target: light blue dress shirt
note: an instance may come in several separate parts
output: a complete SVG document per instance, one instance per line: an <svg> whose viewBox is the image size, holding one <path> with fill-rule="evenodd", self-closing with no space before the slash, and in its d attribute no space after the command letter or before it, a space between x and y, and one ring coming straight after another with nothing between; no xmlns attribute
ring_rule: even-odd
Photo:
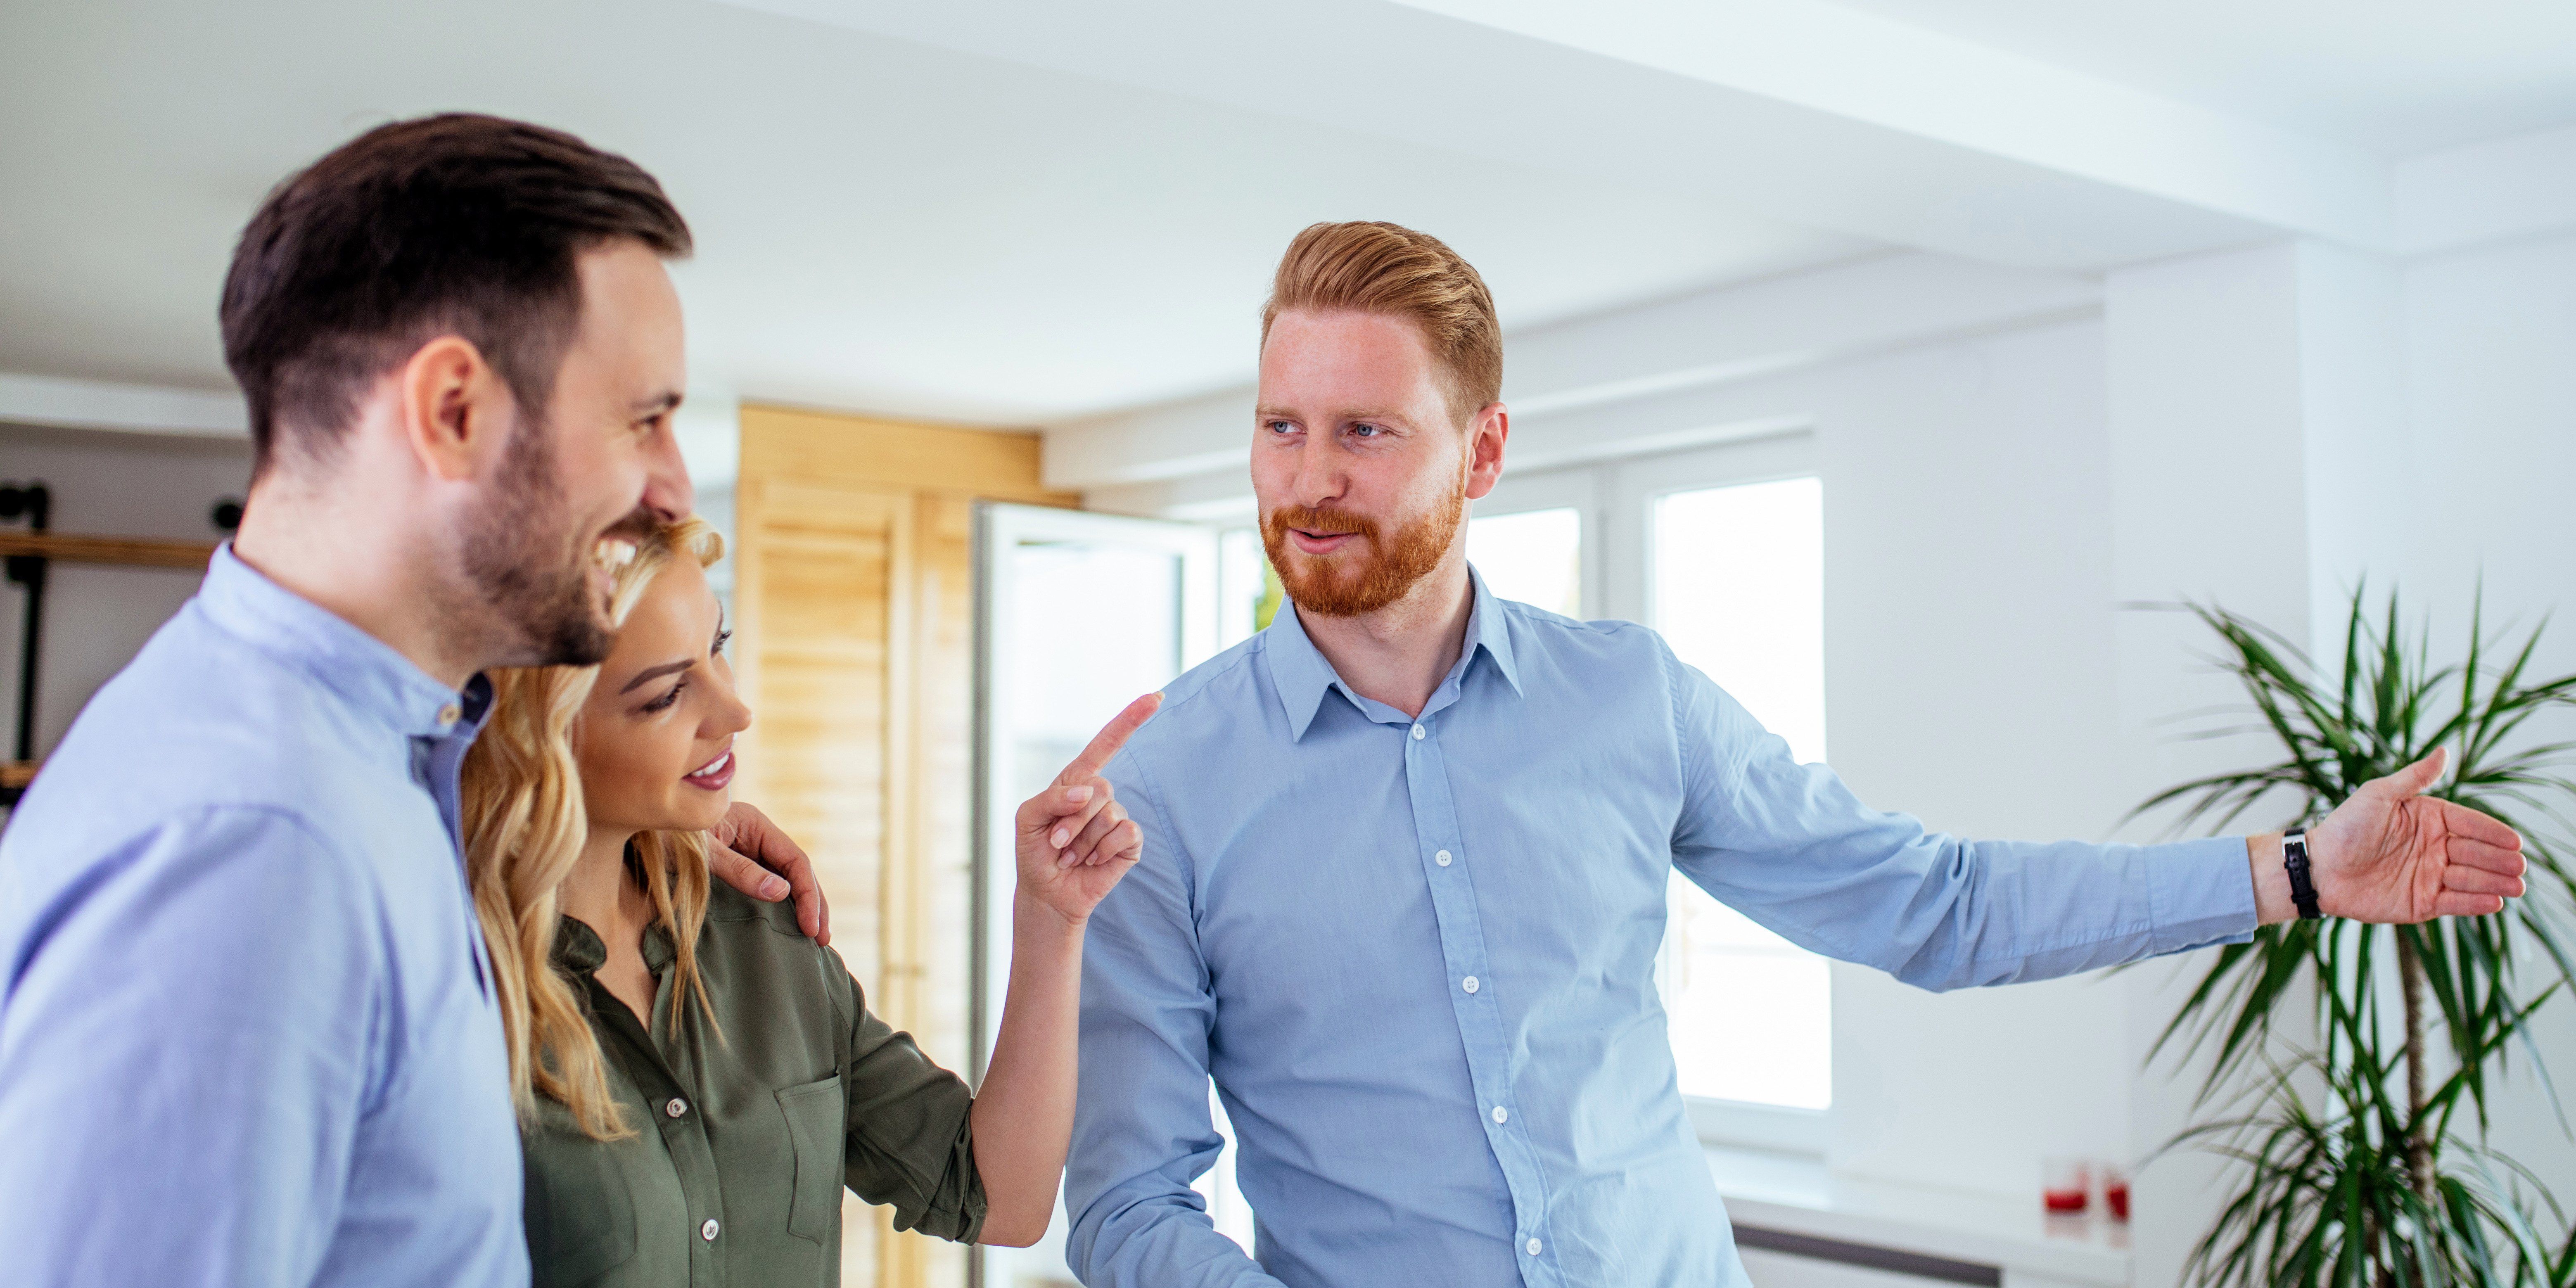
<svg viewBox="0 0 2576 1288"><path fill-rule="evenodd" d="M1965 841L1863 806L1825 766L1795 764L1786 746L1646 628L1620 622L1579 623L1491 596L1478 579L1465 653L1415 720L1341 683L1292 613L1179 680L1106 774L1144 832L1144 858L1094 913L1085 956L1080 1096L1067 1185L1070 1266L1092 1288L1222 1285L1698 1286L1744 1283L1722 1206L1686 1116L1654 979L1671 869L1798 944L1936 989L2044 978L2248 936L2257 922L2244 841L2231 838L2158 847ZM1239 1184L1258 1216L1257 1266L1214 1230L1190 1184L1219 1154L1206 1091L1211 1074L1239 1139Z"/></svg>
<svg viewBox="0 0 2576 1288"><path fill-rule="evenodd" d="M0 839L0 1255L9 1284L132 1286L226 1285L521 1286L529 1277L521 1214L521 1163L502 1034L457 848L457 774L489 689L447 690L386 645L255 573L224 547L197 594L92 701L49 760Z"/></svg>

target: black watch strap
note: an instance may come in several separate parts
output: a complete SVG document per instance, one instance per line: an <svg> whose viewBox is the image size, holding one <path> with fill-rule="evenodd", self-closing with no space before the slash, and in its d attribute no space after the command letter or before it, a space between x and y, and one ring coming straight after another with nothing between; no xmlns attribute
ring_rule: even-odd
<svg viewBox="0 0 2576 1288"><path fill-rule="evenodd" d="M2306 828L2291 828L2285 835L2283 845L2284 866L2288 877L2292 899L2300 919L2320 919L2322 915L2317 892L2312 879L2312 869L2308 850Z"/></svg>

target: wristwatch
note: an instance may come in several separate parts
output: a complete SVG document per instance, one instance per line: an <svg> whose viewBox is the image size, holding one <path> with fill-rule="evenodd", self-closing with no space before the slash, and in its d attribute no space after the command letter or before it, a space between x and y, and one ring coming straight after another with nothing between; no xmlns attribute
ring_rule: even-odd
<svg viewBox="0 0 2576 1288"><path fill-rule="evenodd" d="M2308 851L2306 828L2292 828L2285 833L2283 845L2284 864L2294 904L2300 919L2321 919L2318 894L2312 880L2311 862Z"/></svg>

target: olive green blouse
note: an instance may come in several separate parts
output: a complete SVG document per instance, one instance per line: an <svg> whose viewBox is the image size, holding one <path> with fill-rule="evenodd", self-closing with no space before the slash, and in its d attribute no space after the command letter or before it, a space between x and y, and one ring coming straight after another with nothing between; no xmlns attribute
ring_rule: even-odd
<svg viewBox="0 0 2576 1288"><path fill-rule="evenodd" d="M607 1079L636 1137L601 1143L581 1134L562 1105L544 1101L539 1125L525 1134L526 1224L536 1288L719 1288L724 1285L832 1285L839 1279L842 1186L894 1210L894 1225L962 1242L976 1239L987 1203L973 1158L967 1086L866 1010L860 989L837 954L804 936L789 904L763 905L716 882L696 954L717 1023L672 987L673 945L659 926L648 932L641 951L659 981L650 1032L595 978L606 952L593 928L568 917L560 923L554 959L584 994L604 1055Z"/></svg>

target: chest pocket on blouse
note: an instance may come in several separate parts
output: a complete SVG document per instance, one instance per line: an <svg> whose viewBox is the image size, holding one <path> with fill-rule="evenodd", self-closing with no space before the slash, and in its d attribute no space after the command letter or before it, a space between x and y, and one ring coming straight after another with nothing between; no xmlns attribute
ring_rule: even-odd
<svg viewBox="0 0 2576 1288"><path fill-rule="evenodd" d="M586 1284L633 1257L637 1246L636 1222L627 1182L606 1145L572 1132L545 1129L525 1137L525 1221L535 1285L540 1288Z"/></svg>
<svg viewBox="0 0 2576 1288"><path fill-rule="evenodd" d="M794 1153L794 1179L788 1227L790 1234L828 1246L840 1211L844 1171L844 1133L846 1110L841 1076L774 1092L788 1126Z"/></svg>

